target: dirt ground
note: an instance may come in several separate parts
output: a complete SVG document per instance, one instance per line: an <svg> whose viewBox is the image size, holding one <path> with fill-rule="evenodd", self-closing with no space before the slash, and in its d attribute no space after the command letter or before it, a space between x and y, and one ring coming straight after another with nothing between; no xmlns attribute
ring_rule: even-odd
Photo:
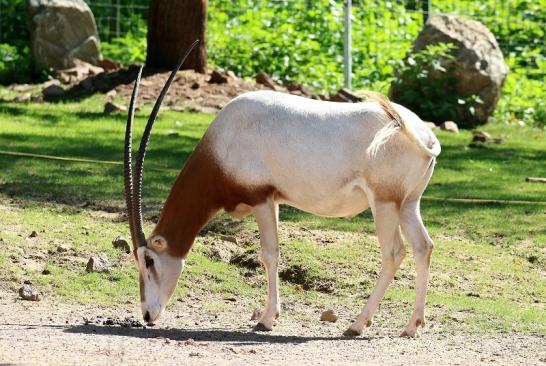
<svg viewBox="0 0 546 366"><path fill-rule="evenodd" d="M204 311L205 300L188 299L188 303L174 303L157 326L144 328L139 326L139 311L135 305L123 305L113 308L60 304L45 299L39 302L28 302L17 299L15 294L0 291L0 365L67 365L76 364L97 365L130 364L161 365L199 365L203 364L236 365L246 364L291 365L310 363L320 365L364 364L369 365L469 365L473 364L528 365L546 364L546 338L517 334L489 335L442 331L428 328L418 340L397 337L399 330L380 328L380 324L374 325L363 337L345 338L340 335L350 320L350 314L340 314L340 320L335 323L320 322L317 309L303 308L284 312L278 326L271 333L257 333L252 330L253 322L249 320L252 309L250 304L231 299L222 303L215 312ZM126 319L131 322L132 326L109 325Z"/></svg>

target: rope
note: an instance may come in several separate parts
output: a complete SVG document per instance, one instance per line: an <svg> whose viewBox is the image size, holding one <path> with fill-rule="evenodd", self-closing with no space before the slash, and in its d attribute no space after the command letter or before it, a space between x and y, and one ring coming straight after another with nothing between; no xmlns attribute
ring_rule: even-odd
<svg viewBox="0 0 546 366"><path fill-rule="evenodd" d="M447 198L428 196L422 196L422 200L427 201L458 203L490 204L515 204L538 205L546 205L546 201L509 200L501 199L462 198ZM100 160L76 158L47 155L29 153L6 151L0 150L0 155L36 158L48 160L82 163L98 164L122 166L124 162L114 161ZM148 167L145 169L167 172L175 172L175 169L159 167Z"/></svg>
<svg viewBox="0 0 546 366"><path fill-rule="evenodd" d="M488 204L492 203L499 204L516 204L539 205L546 205L546 201L538 201L516 200L490 199L472 198L446 198L427 196L422 196L422 200L429 201L433 201L459 203L481 203Z"/></svg>
<svg viewBox="0 0 546 366"><path fill-rule="evenodd" d="M18 152L6 151L0 150L0 155L12 156L19 157L26 157L43 159L48 160L61 161L79 163L101 164L108 165L114 165L123 166L123 162L119 161L114 161L100 160L77 158L65 157L49 155L38 154ZM156 171L172 172L176 170L174 169L159 167L155 167L150 167L145 168Z"/></svg>

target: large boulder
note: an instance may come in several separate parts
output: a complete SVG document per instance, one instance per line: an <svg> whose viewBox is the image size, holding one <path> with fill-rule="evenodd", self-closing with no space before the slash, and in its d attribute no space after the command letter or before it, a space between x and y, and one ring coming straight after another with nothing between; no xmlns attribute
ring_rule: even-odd
<svg viewBox="0 0 546 366"><path fill-rule="evenodd" d="M450 111L448 107L444 115L436 116L437 122L453 119L463 128L467 128L486 123L489 116L493 113L501 94L501 89L509 69L504 61L503 56L494 35L480 22L451 15L436 15L430 17L425 26L416 39L413 46L413 53L423 50L429 45L435 45L441 43L450 43L454 45L452 53L453 58L441 61L448 74L446 80L453 80L452 84L447 86L457 97L453 99L457 102ZM416 84L405 80L400 80L391 86L390 95L393 100L404 104L400 97L403 90L411 89ZM405 105L418 113L420 106ZM430 72L428 78L438 77L438 73Z"/></svg>
<svg viewBox="0 0 546 366"><path fill-rule="evenodd" d="M98 34L94 17L88 5L82 0L30 0L29 7L31 22L31 44L33 55L38 66L60 70L75 67L74 58L93 64L102 59L100 51Z"/></svg>

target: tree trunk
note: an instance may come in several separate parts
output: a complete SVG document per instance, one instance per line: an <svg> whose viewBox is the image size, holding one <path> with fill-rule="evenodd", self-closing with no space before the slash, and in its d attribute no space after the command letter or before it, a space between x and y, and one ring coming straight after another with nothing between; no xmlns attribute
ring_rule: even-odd
<svg viewBox="0 0 546 366"><path fill-rule="evenodd" d="M207 14L207 0L151 0L149 9L147 38L148 42L146 65L154 67L171 68L175 66L179 59L186 50L195 40L199 39L200 43L189 56L182 69L192 69L201 73L205 73L207 55L205 35Z"/></svg>

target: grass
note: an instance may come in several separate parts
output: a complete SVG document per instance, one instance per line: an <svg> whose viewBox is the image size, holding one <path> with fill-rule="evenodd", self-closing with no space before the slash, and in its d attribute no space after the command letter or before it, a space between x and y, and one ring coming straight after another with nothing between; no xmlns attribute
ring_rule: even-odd
<svg viewBox="0 0 546 366"><path fill-rule="evenodd" d="M464 131L459 134L438 133L443 149L434 175L425 196L440 198L474 198L531 201L527 204L479 203L423 200L422 210L425 221L437 245L433 257L428 305L430 320L446 329L455 327L470 331L513 331L546 335L546 225L546 186L524 182L526 176L544 176L546 156L546 131L527 127L497 124L484 127L489 134L503 139L503 143L482 148L468 148L472 133ZM78 163L0 154L0 283L15 290L22 280L32 280L46 295L77 302L110 305L137 301L138 283L131 257L112 248L111 240L118 235L129 236L123 215L122 166L118 164ZM367 211L352 220L321 218L286 207L281 210L282 244L282 270L301 271L300 280L281 280L284 299L318 306L333 306L350 309L355 315L371 291L380 267L380 258L371 215ZM52 104L24 104L0 103L0 150L46 155L121 162L125 119L123 115L105 116L102 112L102 96L94 96L78 103ZM154 216L182 165L214 116L164 110L156 124L147 159L144 180L146 217ZM174 298L185 299L189 295L237 295L262 303L265 292L265 280L261 269L252 269L211 259L210 249L222 243L210 236L197 240ZM387 294L378 316L378 322L392 327L403 327L415 296L413 263L409 254ZM218 221L226 224L229 232L249 238L242 243L253 254L257 248L256 227L251 219L240 222L221 216ZM109 274L89 274L85 272L85 262L91 253L105 252L114 266ZM150 109L148 105L137 113L135 145ZM33 229L39 234L34 238L27 237ZM147 233L153 225L147 221Z"/></svg>

